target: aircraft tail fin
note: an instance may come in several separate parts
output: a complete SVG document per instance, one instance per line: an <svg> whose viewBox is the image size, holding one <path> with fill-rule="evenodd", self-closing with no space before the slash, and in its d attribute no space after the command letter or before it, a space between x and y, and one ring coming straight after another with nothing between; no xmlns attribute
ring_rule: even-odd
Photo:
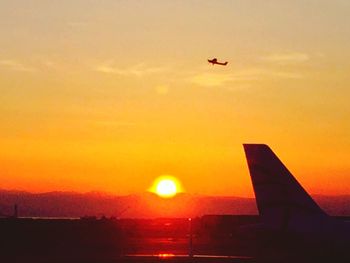
<svg viewBox="0 0 350 263"><path fill-rule="evenodd" d="M319 216L326 216L325 212L319 207L311 197L303 188L273 152L267 145L261 144L244 144L244 148L256 199L258 209L264 223L273 227L284 228L288 226L288 222L292 219Z"/></svg>

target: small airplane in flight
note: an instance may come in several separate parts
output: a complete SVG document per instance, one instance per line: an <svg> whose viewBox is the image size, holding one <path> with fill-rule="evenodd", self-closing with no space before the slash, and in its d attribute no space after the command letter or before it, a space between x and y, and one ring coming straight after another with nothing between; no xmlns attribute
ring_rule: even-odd
<svg viewBox="0 0 350 263"><path fill-rule="evenodd" d="M218 63L217 58L212 58L214 59L208 59L208 62L212 64L212 65L216 65L214 64L219 65L225 66L229 63L227 61L223 63L224 62L219 62Z"/></svg>

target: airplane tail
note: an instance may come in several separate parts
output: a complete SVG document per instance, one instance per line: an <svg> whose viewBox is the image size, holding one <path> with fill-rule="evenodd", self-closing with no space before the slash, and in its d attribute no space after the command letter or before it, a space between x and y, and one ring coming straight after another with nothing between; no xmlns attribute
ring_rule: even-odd
<svg viewBox="0 0 350 263"><path fill-rule="evenodd" d="M243 144L244 148L256 199L258 210L264 224L273 228L286 229L291 222L305 222L305 218L311 218L323 216L327 216L323 210L319 207L288 170L268 146L263 144Z"/></svg>

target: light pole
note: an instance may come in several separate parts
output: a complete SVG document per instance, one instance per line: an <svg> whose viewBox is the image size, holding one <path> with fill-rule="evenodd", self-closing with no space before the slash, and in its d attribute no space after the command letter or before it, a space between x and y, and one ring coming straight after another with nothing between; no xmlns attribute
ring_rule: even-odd
<svg viewBox="0 0 350 263"><path fill-rule="evenodd" d="M192 222L192 218L187 219L189 220L189 257L192 258L193 256L193 237Z"/></svg>

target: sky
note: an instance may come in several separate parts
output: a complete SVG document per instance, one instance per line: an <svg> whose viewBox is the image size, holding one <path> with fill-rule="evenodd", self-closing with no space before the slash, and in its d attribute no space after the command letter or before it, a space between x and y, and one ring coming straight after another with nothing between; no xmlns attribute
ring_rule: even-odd
<svg viewBox="0 0 350 263"><path fill-rule="evenodd" d="M122 195L144 193L159 175L172 175L180 181L185 192L196 194L252 197L253 193L241 143L267 143L310 193L333 195L350 194L350 45L350 2L346 0L298 0L168 1L164 0L142 1L87 0L33 1L1 0L0 6L0 188L35 192L58 191L99 191ZM206 60L214 57L230 63L225 67L209 65Z"/></svg>

